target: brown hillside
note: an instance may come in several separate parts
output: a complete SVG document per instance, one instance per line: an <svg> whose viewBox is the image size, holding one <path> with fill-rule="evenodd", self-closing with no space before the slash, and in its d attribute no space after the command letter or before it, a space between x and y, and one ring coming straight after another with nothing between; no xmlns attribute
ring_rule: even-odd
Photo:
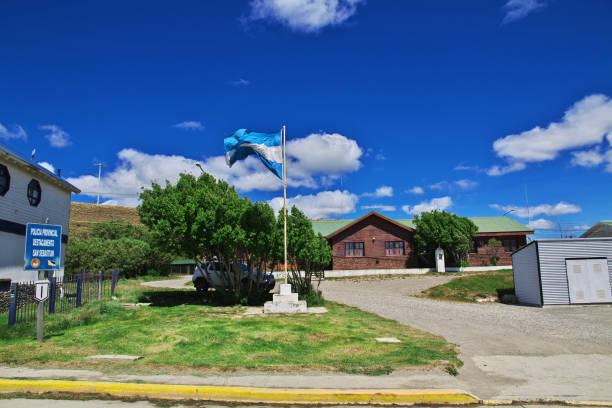
<svg viewBox="0 0 612 408"><path fill-rule="evenodd" d="M72 202L71 205L69 230L72 237L81 236L89 231L94 224L103 222L116 221L125 221L137 225L142 225L136 208L132 207L101 205Z"/></svg>

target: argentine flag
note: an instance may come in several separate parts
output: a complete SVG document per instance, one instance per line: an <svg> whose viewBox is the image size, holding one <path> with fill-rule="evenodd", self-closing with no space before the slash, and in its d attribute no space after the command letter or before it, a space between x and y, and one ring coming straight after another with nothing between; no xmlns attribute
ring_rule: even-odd
<svg viewBox="0 0 612 408"><path fill-rule="evenodd" d="M245 129L239 129L230 136L224 139L224 146L226 154L226 163L230 168L237 160L242 160L254 153L262 161L264 165L278 177L282 180L282 164L281 131L274 133L260 133L249 131Z"/></svg>

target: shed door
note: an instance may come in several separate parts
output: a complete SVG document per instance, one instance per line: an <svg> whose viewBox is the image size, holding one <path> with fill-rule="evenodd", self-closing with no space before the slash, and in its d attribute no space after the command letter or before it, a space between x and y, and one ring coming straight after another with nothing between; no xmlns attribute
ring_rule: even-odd
<svg viewBox="0 0 612 408"><path fill-rule="evenodd" d="M566 260L566 264L570 299L570 303L599 303L612 302L612 294L609 277L607 259L580 259L576 260Z"/></svg>

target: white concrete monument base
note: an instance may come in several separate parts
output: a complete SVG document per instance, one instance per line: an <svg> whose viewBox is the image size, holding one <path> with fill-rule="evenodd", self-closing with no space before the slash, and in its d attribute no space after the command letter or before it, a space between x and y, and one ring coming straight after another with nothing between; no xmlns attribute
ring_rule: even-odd
<svg viewBox="0 0 612 408"><path fill-rule="evenodd" d="M291 293L291 284L280 284L280 294L273 294L273 301L264 302L264 313L288 314L303 313L307 313L307 305L306 301L298 301L298 293Z"/></svg>

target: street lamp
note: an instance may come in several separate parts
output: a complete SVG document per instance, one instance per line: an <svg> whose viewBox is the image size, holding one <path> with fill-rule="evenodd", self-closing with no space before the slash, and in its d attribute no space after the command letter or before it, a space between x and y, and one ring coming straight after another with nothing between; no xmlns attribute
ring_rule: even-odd
<svg viewBox="0 0 612 408"><path fill-rule="evenodd" d="M197 166L200 170L202 173L203 175L204 171L200 163L198 162L194 164L196 165L194 166Z"/></svg>
<svg viewBox="0 0 612 408"><path fill-rule="evenodd" d="M514 209L512 209L507 211L501 216L504 216L509 213L512 212L517 211Z"/></svg>

